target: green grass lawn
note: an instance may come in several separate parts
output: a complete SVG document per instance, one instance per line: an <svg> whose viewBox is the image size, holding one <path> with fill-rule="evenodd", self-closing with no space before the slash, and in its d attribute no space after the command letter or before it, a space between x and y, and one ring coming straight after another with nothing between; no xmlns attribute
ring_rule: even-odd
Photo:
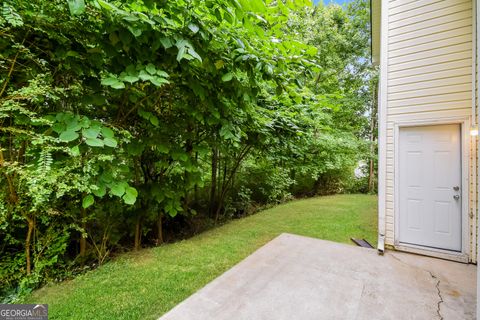
<svg viewBox="0 0 480 320"><path fill-rule="evenodd" d="M367 195L338 195L290 202L242 219L236 220L187 240L137 252L126 254L104 265L96 270L60 284L48 286L36 291L26 299L27 303L48 303L50 319L156 319L193 293L275 237L284 232L341 242L350 243L350 237L364 238L376 245L377 220L376 197Z"/></svg>

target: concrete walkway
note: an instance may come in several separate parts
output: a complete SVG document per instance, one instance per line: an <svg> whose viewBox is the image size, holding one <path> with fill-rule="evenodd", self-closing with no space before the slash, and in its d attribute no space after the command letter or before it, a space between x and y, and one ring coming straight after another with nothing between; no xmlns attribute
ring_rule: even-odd
<svg viewBox="0 0 480 320"><path fill-rule="evenodd" d="M374 250L283 233L167 313L161 319L166 320L267 319L277 320L324 319L396 319L474 319L476 307L476 266L468 265L415 255L388 251L383 257Z"/></svg>

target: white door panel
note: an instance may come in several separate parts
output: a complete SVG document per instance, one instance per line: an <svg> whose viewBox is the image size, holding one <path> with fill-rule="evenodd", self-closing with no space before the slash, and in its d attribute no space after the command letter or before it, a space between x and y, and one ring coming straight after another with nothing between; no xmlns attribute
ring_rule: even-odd
<svg viewBox="0 0 480 320"><path fill-rule="evenodd" d="M461 206L461 154L460 125L453 124L449 125L442 125L400 128L399 141L399 165L398 170L399 184L399 232L398 239L401 243L410 244L457 251L461 251L461 223L462 217Z"/></svg>

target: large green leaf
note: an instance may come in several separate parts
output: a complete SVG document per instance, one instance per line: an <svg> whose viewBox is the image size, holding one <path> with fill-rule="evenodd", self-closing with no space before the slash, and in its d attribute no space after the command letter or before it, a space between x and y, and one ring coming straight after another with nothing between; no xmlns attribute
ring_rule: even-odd
<svg viewBox="0 0 480 320"><path fill-rule="evenodd" d="M141 70L139 74L139 78L144 81L148 81L154 78L155 77L151 74L150 74L144 70Z"/></svg>
<svg viewBox="0 0 480 320"><path fill-rule="evenodd" d="M77 131L81 129L82 127L82 125L77 119L73 118L66 122L66 129L69 131Z"/></svg>
<svg viewBox="0 0 480 320"><path fill-rule="evenodd" d="M101 129L101 133L104 138L113 138L114 136L114 131L107 127L102 127Z"/></svg>
<svg viewBox="0 0 480 320"><path fill-rule="evenodd" d="M59 139L65 142L70 142L77 139L79 136L80 135L76 132L72 130L68 131L65 131L60 134Z"/></svg>
<svg viewBox="0 0 480 320"><path fill-rule="evenodd" d="M79 156L80 154L79 146L77 145L73 147L70 150L72 155L75 156Z"/></svg>
<svg viewBox="0 0 480 320"><path fill-rule="evenodd" d="M104 138L104 140L103 141L106 146L115 148L116 146L117 148L117 141L113 138Z"/></svg>
<svg viewBox="0 0 480 320"><path fill-rule="evenodd" d="M191 56L195 58L201 62L202 62L202 58L201 57L193 48L189 48L188 51L188 52Z"/></svg>
<svg viewBox="0 0 480 320"><path fill-rule="evenodd" d="M150 79L150 82L156 86L160 87L161 86L164 84L168 84L169 82L168 80L160 77L154 77Z"/></svg>
<svg viewBox="0 0 480 320"><path fill-rule="evenodd" d="M188 26L188 27L193 33L197 33L199 30L199 29L198 25L194 24L195 23L190 23Z"/></svg>
<svg viewBox="0 0 480 320"><path fill-rule="evenodd" d="M151 63L149 63L145 68L146 71L152 75L154 75L156 72L156 67Z"/></svg>
<svg viewBox="0 0 480 320"><path fill-rule="evenodd" d="M151 124L155 126L159 126L159 121L157 117L153 115L152 115L149 120L150 120Z"/></svg>
<svg viewBox="0 0 480 320"><path fill-rule="evenodd" d="M139 79L139 77L135 76L128 75L121 78L123 79L120 80L128 82L132 84L138 81Z"/></svg>
<svg viewBox="0 0 480 320"><path fill-rule="evenodd" d="M130 32L136 37L138 37L142 34L142 30L139 28L134 27L130 26L127 27Z"/></svg>
<svg viewBox="0 0 480 320"><path fill-rule="evenodd" d="M87 195L87 196L83 198L82 205L83 208L87 208L91 206L94 202L94 198L93 195Z"/></svg>
<svg viewBox="0 0 480 320"><path fill-rule="evenodd" d="M93 127L86 129L82 130L82 136L87 139L93 139L97 138L100 133L100 128L98 127Z"/></svg>
<svg viewBox="0 0 480 320"><path fill-rule="evenodd" d="M124 83L117 78L112 76L102 79L101 84L105 86L109 86L115 89L121 89L125 88L125 87Z"/></svg>
<svg viewBox="0 0 480 320"><path fill-rule="evenodd" d="M87 138L85 141L86 144L92 147L102 147L104 146L104 142L101 140L97 138Z"/></svg>
<svg viewBox="0 0 480 320"><path fill-rule="evenodd" d="M92 191L94 195L101 198L101 197L105 196L106 192L106 187L103 183L101 184L97 185L98 189Z"/></svg>
<svg viewBox="0 0 480 320"><path fill-rule="evenodd" d="M52 125L52 130L57 133L60 134L64 131L66 131L66 127L65 123L57 122Z"/></svg>
<svg viewBox="0 0 480 320"><path fill-rule="evenodd" d="M101 84L106 86L110 86L118 82L119 80L115 77L110 77L102 79Z"/></svg>
<svg viewBox="0 0 480 320"><path fill-rule="evenodd" d="M111 189L110 192L114 195L120 197L124 195L126 187L126 184L123 182L119 182L117 183L116 183L109 188Z"/></svg>
<svg viewBox="0 0 480 320"><path fill-rule="evenodd" d="M79 15L85 12L85 4L84 0L67 0L71 16L72 15Z"/></svg>
<svg viewBox="0 0 480 320"><path fill-rule="evenodd" d="M176 59L179 63L182 59L183 59L186 53L186 48L187 47L183 46L179 48Z"/></svg>
<svg viewBox="0 0 480 320"><path fill-rule="evenodd" d="M116 89L121 89L125 88L125 84L122 82L118 82L110 86L113 88Z"/></svg>
<svg viewBox="0 0 480 320"><path fill-rule="evenodd" d="M170 48L173 46L173 43L171 39L169 38L160 38L160 41L162 45L165 49L169 49Z"/></svg>
<svg viewBox="0 0 480 320"><path fill-rule="evenodd" d="M157 70L156 74L159 76L163 78L167 78L169 77L168 73L162 70Z"/></svg>
<svg viewBox="0 0 480 320"><path fill-rule="evenodd" d="M127 187L125 191L125 193L122 198L126 204L133 205L136 201L136 199L138 195L138 193L136 189L132 187Z"/></svg>
<svg viewBox="0 0 480 320"><path fill-rule="evenodd" d="M222 77L222 81L227 82L232 80L233 76L234 75L230 72L225 74Z"/></svg>

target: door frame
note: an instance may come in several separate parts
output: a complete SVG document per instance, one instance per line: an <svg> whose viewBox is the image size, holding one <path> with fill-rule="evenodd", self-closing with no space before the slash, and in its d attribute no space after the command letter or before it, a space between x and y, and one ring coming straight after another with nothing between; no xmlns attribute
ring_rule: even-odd
<svg viewBox="0 0 480 320"><path fill-rule="evenodd" d="M469 116L463 116L459 117L437 118L403 121L394 122L394 221L394 246L396 250L404 251L468 263L469 259L470 245L470 236L469 232L470 228L469 210L470 200L469 194L470 188L469 178L470 174L470 168L469 164L470 158L470 139L469 130L471 121ZM422 246L402 243L398 240L400 226L399 223L400 208L399 201L399 173L397 168L399 168L399 137L400 129L406 127L415 127L424 126L443 125L446 124L460 124L461 160L462 214L461 221L462 226L461 230L462 234L462 245L460 253L444 249L431 248Z"/></svg>

